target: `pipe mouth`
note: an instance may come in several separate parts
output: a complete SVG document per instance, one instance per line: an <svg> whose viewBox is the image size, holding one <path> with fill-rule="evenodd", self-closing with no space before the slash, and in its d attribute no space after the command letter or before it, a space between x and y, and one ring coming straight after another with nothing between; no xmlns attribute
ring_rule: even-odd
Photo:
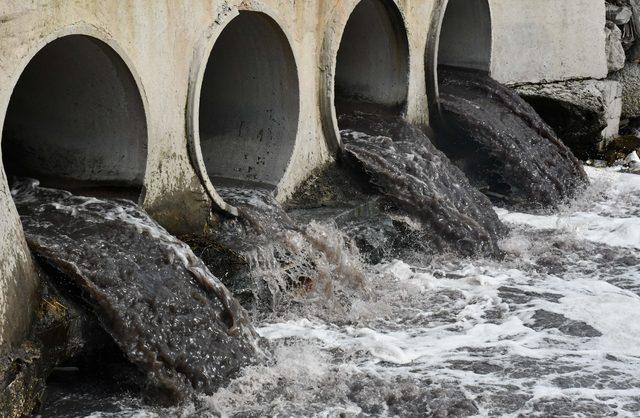
<svg viewBox="0 0 640 418"><path fill-rule="evenodd" d="M266 188L276 188L283 177L293 154L297 136L299 115L299 89L297 68L294 56L286 36L275 21L262 12L242 11L223 28L210 53L204 72L199 97L198 131L201 155L209 179L216 185L247 183Z"/></svg>
<svg viewBox="0 0 640 418"><path fill-rule="evenodd" d="M453 67L490 73L492 53L492 25L491 10L488 0L440 0L434 8L432 21L427 43L426 62L427 92L429 105L430 121L437 125L441 121L439 101L439 84L438 69L442 67Z"/></svg>
<svg viewBox="0 0 640 418"><path fill-rule="evenodd" d="M37 178L43 186L63 189L81 194L95 196L124 197L139 202L142 198L147 155L147 126L144 106L137 83L123 59L105 42L87 35L67 35L48 43L32 58L21 75L13 91L6 114L2 135L2 153L4 166L8 177L16 176Z"/></svg>
<svg viewBox="0 0 640 418"><path fill-rule="evenodd" d="M356 6L347 20L337 53L334 86L334 107L337 115L358 109L402 113L406 105L408 93L409 67L409 48L407 35L402 16L394 2L386 0L362 0Z"/></svg>

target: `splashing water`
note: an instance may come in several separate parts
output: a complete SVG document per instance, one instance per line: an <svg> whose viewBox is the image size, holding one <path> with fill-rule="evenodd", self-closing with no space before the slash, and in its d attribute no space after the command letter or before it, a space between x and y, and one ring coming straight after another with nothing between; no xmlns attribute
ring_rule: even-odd
<svg viewBox="0 0 640 418"><path fill-rule="evenodd" d="M634 317L640 306L640 258L637 236L627 235L626 240L593 239L593 234L603 238L616 230L616 220L626 219L629 225L640 226L640 176L589 169L593 184L582 198L541 224L530 225L528 218L538 220L540 216L501 212L514 231L500 243L507 256L502 262L488 259L462 260L445 256L428 266L412 266L398 260L370 269L367 276L367 292L354 299L346 316L334 318L311 309L264 321L257 331L272 343L276 354L272 364L247 368L242 376L207 400L211 409L229 415L254 416L280 414L327 416L383 415L470 416L474 415L539 416L636 416L640 409L640 330ZM570 220L583 219L586 214L598 214L600 220L583 227Z"/></svg>
<svg viewBox="0 0 640 418"><path fill-rule="evenodd" d="M556 214L543 217L501 210L501 216L514 230L499 243L506 256L501 260L480 258L466 259L444 255L424 265L396 260L367 268L364 286L350 289L342 300L342 310L327 310L323 302L316 299L300 300L286 311L261 318L256 331L268 341L272 355L269 362L248 366L229 385L183 409L135 409L137 416L220 416L302 415L307 416L576 416L637 416L640 410L640 330L635 317L640 307L640 259L637 236L630 234L611 240L623 219L629 228L640 227L640 177L609 169L587 169L592 185L576 200Z"/></svg>
<svg viewBox="0 0 640 418"><path fill-rule="evenodd" d="M217 260L216 249L224 248L226 258L231 251L244 267L231 274L225 281L235 294L240 294L245 307L251 311L254 317L266 312L283 312L300 298L306 300L310 298L326 298L334 292L334 282L340 282L351 287L360 287L363 281L363 270L357 249L346 240L343 234L335 229L315 222L300 224L288 215L269 190L234 187L218 187L219 192L226 201L238 208L239 218L225 220L213 230L199 252L207 264L214 268Z"/></svg>
<svg viewBox="0 0 640 418"><path fill-rule="evenodd" d="M437 145L462 169L476 187L502 203L515 207L533 209L557 205L574 195L576 189L584 185L587 179L580 163L549 127L530 106L514 92L481 73L444 67L440 73L441 83L440 96L444 122Z"/></svg>
<svg viewBox="0 0 640 418"><path fill-rule="evenodd" d="M75 196L67 192L39 187L37 181L19 181L14 184L12 195L21 218L27 241L34 254L53 270L60 273L57 285L66 288L72 288L131 362L146 373L146 384L151 395L166 403L184 400L195 390L210 394L255 357L255 333L244 310L222 284L193 253L187 245L178 240L158 225L134 203L126 200L106 200Z"/></svg>

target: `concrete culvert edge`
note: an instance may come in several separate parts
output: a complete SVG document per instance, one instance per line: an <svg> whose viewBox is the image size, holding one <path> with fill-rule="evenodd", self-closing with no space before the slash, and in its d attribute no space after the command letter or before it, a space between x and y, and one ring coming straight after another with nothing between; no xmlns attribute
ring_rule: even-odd
<svg viewBox="0 0 640 418"><path fill-rule="evenodd" d="M38 178L44 185L66 189L81 190L86 194L105 192L138 200L142 192L145 172L147 148L147 128L145 111L138 87L125 62L106 43L87 35L68 35L50 42L37 53L24 70L13 92L6 115L2 138L4 164L8 175L24 176Z"/></svg>
<svg viewBox="0 0 640 418"><path fill-rule="evenodd" d="M294 57L285 35L275 22L264 13L243 11L224 28L214 45L206 67L199 99L199 133L202 156L207 172L214 185L234 181L261 183L274 188L284 175L295 146L299 115L299 91L297 69Z"/></svg>

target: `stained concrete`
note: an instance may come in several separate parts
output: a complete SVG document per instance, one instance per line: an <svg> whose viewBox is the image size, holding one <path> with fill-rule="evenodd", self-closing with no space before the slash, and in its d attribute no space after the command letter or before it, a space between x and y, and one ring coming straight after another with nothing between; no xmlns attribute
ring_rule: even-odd
<svg viewBox="0 0 640 418"><path fill-rule="evenodd" d="M438 53L438 65L444 65L475 69L490 72L492 45L492 23L490 6L488 0L449 0L445 13L442 19Z"/></svg>
<svg viewBox="0 0 640 418"><path fill-rule="evenodd" d="M605 51L605 2L598 0L490 0L493 38L491 74L494 79L506 84L535 83L584 78L604 78L607 74L607 61Z"/></svg>
<svg viewBox="0 0 640 418"><path fill-rule="evenodd" d="M209 177L200 142L201 99L211 52L229 24L244 10L264 13L279 36L281 53L288 55L285 39L291 54L285 65L258 65L267 71L295 70L298 83L297 113L290 94L292 76L273 75L273 81L281 77L287 88L270 88L254 102L262 107L271 96L282 110L276 119L283 129L269 148L278 158L265 160L274 170L265 170L267 180L274 185L282 201L315 169L331 159L338 142L334 103L338 51L352 11L361 3L357 0L201 0L154 2L127 0L6 0L0 2L0 122L4 123L14 89L27 66L39 52L55 40L68 35L85 35L103 43L106 56L121 59L120 69L107 73L124 75L128 97L135 97L130 86L135 83L141 104L132 99L103 101L104 111L77 108L78 126L96 124L106 134L102 143L89 138L85 150L118 149L126 164L109 163L113 176L141 183L143 207L171 231L201 231L208 220L210 209L234 212L215 192L216 179ZM600 0L491 0L492 34L491 69L497 80L516 83L591 77L596 79L607 73L604 52L604 6ZM408 64L394 75L381 77L391 83L362 90L393 101L402 100L403 113L410 122L428 123L427 69L434 61L426 58L427 40L445 0L386 0L380 4L395 14L394 23L405 27L377 33L373 38L395 44L391 37L406 32ZM16 343L24 334L31 310L35 280L17 214L9 195L7 179L0 175L0 346ZM86 176L90 164L75 162L71 168L55 164L67 174ZM131 123L141 132L140 119L146 121L146 138L134 138L126 127ZM365 0L378 9L363 9L363 16L380 16L380 8L371 0ZM248 112L254 129L267 119L258 117L260 106L256 113ZM219 99L242 104L245 100L233 97L231 88ZM378 65L361 79L379 80ZM50 136L48 145L65 144L66 138ZM108 114L129 116L111 119L112 133L106 123ZM250 88L237 90L251 99ZM395 82L397 74L406 76L401 84ZM40 123L26 123L33 129L44 126ZM96 78L87 82L92 88L100 81ZM103 93L116 87L98 86ZM92 121L85 120L90 114L101 116ZM10 120L19 120L26 115L13 115ZM39 167L32 161L25 161L26 166ZM145 142L145 156L138 153ZM56 99L47 98L50 108ZM234 162L235 156L220 161Z"/></svg>
<svg viewBox="0 0 640 418"><path fill-rule="evenodd" d="M297 67L287 39L275 22L264 13L244 11L227 25L215 44L208 61L200 94L199 131L202 153L209 177L214 179L214 185L228 179L244 180L269 184L276 186L284 174L293 152L297 135L299 116L299 91Z"/></svg>
<svg viewBox="0 0 640 418"><path fill-rule="evenodd" d="M558 0L435 0L426 47L426 86L429 110L432 115L439 115L437 65L447 65L486 71L496 80L504 84L546 83L556 81L579 79L601 79L607 76L607 59L605 51L605 4L599 0L573 0L569 2Z"/></svg>

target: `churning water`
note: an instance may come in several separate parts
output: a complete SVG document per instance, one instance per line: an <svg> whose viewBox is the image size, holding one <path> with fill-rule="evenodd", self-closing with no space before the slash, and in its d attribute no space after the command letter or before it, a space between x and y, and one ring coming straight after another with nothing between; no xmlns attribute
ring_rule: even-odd
<svg viewBox="0 0 640 418"><path fill-rule="evenodd" d="M129 361L146 374L145 383L149 396L157 397L160 401L181 400L190 394L193 388L211 393L243 365L255 357L255 336L247 314L224 286L193 253L189 247L168 233L135 204L127 200L101 199L75 196L68 192L40 187L36 181L15 181L12 194L20 215L28 244L33 252L53 273L57 287L67 289L95 316L102 327L113 339Z"/></svg>
<svg viewBox="0 0 640 418"><path fill-rule="evenodd" d="M249 367L235 382L206 399L211 410L230 415L397 415L469 416L490 414L556 416L580 414L598 416L614 414L633 416L640 412L640 323L635 319L640 308L640 209L640 176L618 173L613 170L589 169L592 184L582 196L553 216L536 216L499 210L500 215L514 230L500 245L507 254L505 260L465 259L445 255L428 266L413 265L397 260L368 269L366 289L353 295L343 312L336 315L307 306L284 317L268 318L258 325L258 333L273 343L274 364Z"/></svg>
<svg viewBox="0 0 640 418"><path fill-rule="evenodd" d="M256 324L257 332L269 342L272 358L266 363L247 367L229 385L180 409L141 409L135 400L119 399L110 406L111 413L93 412L92 416L251 416L274 415L357 416L390 415L479 416L493 415L568 416L579 414L590 416L636 416L640 411L640 325L636 317L640 307L640 176L604 169L587 169L592 185L574 201L553 215L543 216L497 210L501 217L513 230L500 244L506 255L504 259L462 259L453 255L442 255L428 265L397 260L366 268L366 283L360 288L346 286L329 297L333 300L300 299L286 311L264 317Z"/></svg>
<svg viewBox="0 0 640 418"><path fill-rule="evenodd" d="M406 122L400 116L356 112L339 116L343 146L342 157L366 175L379 192L404 212L413 215L422 222L422 229L439 251L452 249L466 255L495 253L497 249L497 240L506 230L492 209L490 201L471 185L463 173L441 152L435 148L430 139L421 129Z"/></svg>

